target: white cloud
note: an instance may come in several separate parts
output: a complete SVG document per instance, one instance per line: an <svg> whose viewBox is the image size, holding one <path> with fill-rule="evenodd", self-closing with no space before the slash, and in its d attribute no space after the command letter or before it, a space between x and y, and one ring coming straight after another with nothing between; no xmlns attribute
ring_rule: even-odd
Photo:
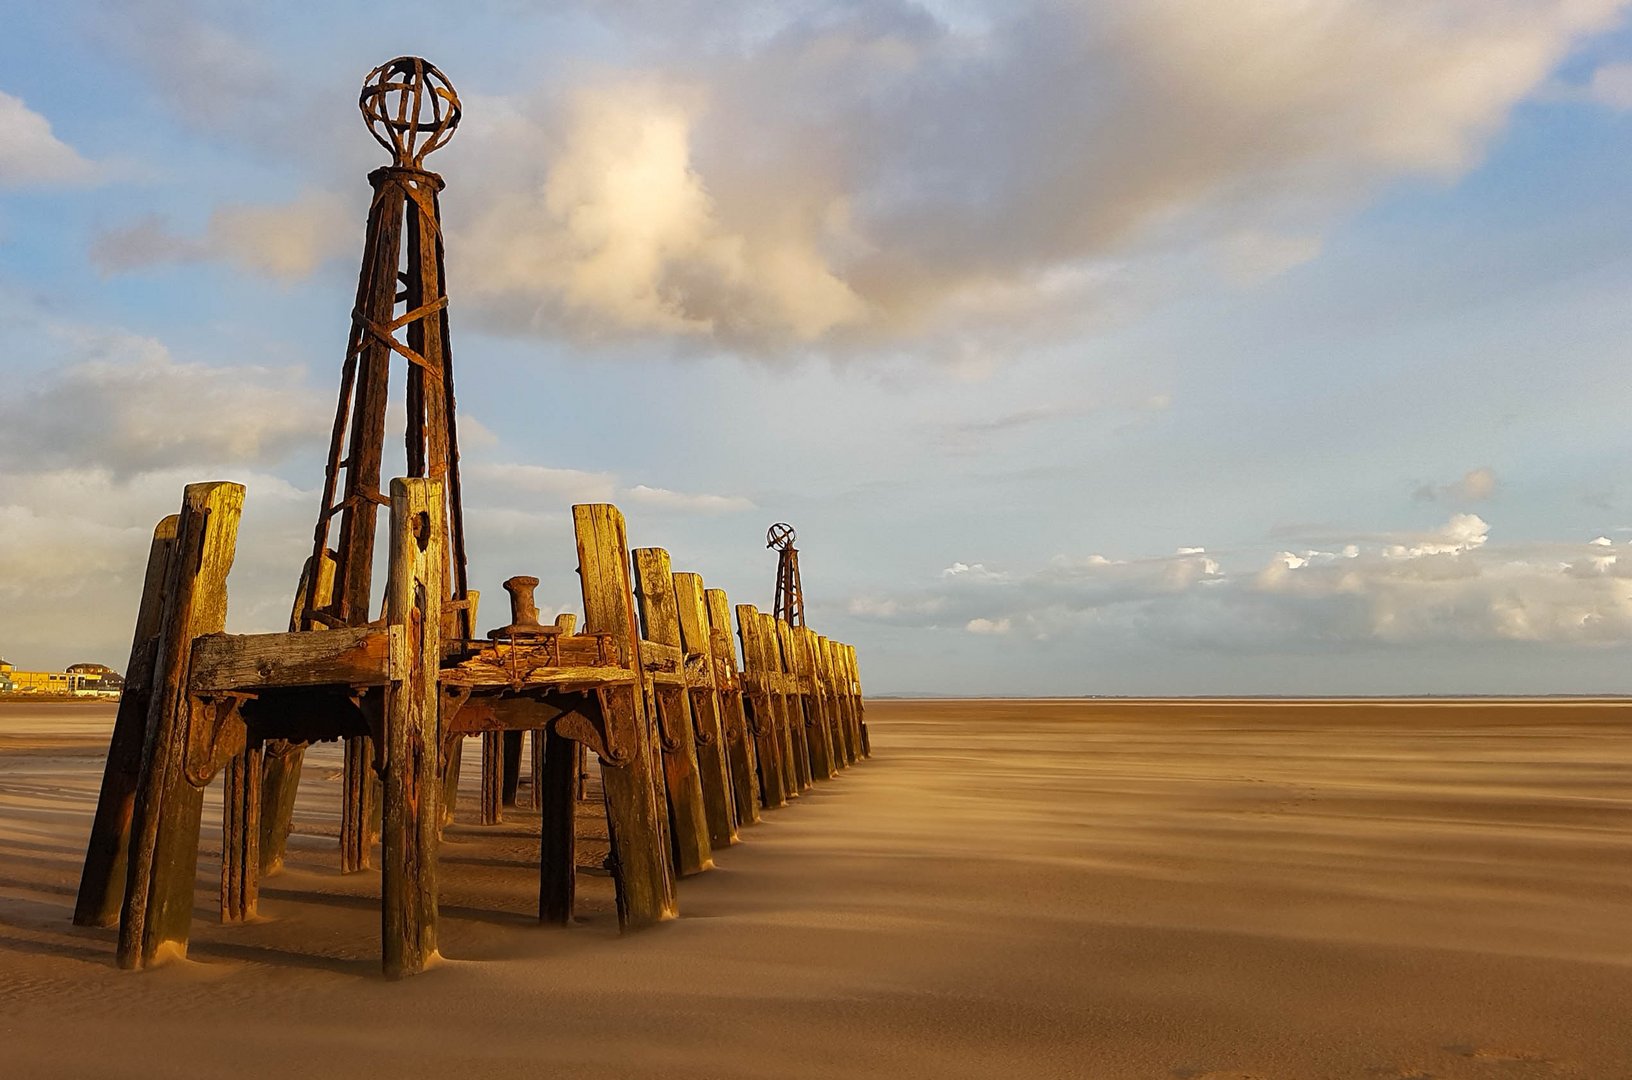
<svg viewBox="0 0 1632 1080"><path fill-rule="evenodd" d="M868 620L998 635L1023 626L1029 637L1067 638L1093 634L1220 651L1302 652L1379 645L1516 641L1579 645L1632 642L1632 544L1616 545L1602 538L1576 543L1501 546L1489 543L1490 526L1474 514L1456 514L1439 528L1418 534L1383 534L1301 553L1278 551L1254 569L1227 570L1201 548L1184 548L1172 556L1117 561L1102 556L1058 557L1036 572L972 586L966 573L942 574L935 585L892 596L875 596L851 602L849 614Z"/></svg>
<svg viewBox="0 0 1632 1080"><path fill-rule="evenodd" d="M648 508L678 512L706 514L720 514L740 512L754 508L754 502L744 497L702 493L685 493L638 484L622 490L621 495L631 503Z"/></svg>
<svg viewBox="0 0 1632 1080"><path fill-rule="evenodd" d="M1456 481L1443 485L1422 484L1413 493L1414 500L1423 502L1444 501L1454 503L1470 503L1483 501L1492 497L1500 487L1500 482L1494 470L1488 466L1483 466L1468 471Z"/></svg>
<svg viewBox="0 0 1632 1080"><path fill-rule="evenodd" d="M462 477L475 482L479 489L497 499L504 499L518 494L545 495L566 503L608 502L613 500L616 487L616 476L609 472L591 471L517 463L476 462L462 465Z"/></svg>
<svg viewBox="0 0 1632 1080"><path fill-rule="evenodd" d="M1577 90L1571 95L1612 108L1621 110L1632 109L1632 62L1611 62L1597 68L1586 86Z"/></svg>
<svg viewBox="0 0 1632 1080"><path fill-rule="evenodd" d="M0 462L18 471L59 466L106 467L117 477L178 465L260 463L275 460L300 443L322 438L332 408L304 385L301 370L176 362L162 342L124 332L76 328L58 328L72 352L84 358L31 380L17 379L0 407Z"/></svg>
<svg viewBox="0 0 1632 1080"><path fill-rule="evenodd" d="M0 90L0 189L67 186L88 184L98 180L98 167L55 135L48 120L32 110L18 97Z"/></svg>
<svg viewBox="0 0 1632 1080"><path fill-rule="evenodd" d="M250 273L290 282L307 277L328 259L359 252L363 228L355 214L348 214L342 200L326 193L310 192L287 204L224 204L214 209L200 236L178 234L163 218L149 217L125 227L103 232L93 240L91 259L103 273L121 273L161 264L221 261Z"/></svg>

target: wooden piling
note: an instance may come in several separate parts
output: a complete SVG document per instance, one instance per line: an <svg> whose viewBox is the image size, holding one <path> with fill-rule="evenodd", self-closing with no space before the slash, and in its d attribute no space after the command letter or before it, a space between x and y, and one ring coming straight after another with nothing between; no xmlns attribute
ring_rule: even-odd
<svg viewBox="0 0 1632 1080"><path fill-rule="evenodd" d="M791 772L787 763L776 695L772 692L764 621L755 606L739 604L736 609L745 681L749 684L743 696L754 741L762 804L766 808L782 807L795 793L788 781Z"/></svg>
<svg viewBox="0 0 1632 1080"><path fill-rule="evenodd" d="M176 542L178 515L169 515L157 524L151 543L123 691L117 711L72 921L79 926L108 926L117 921L125 884L131 823L155 678L159 626L162 615L168 563Z"/></svg>
<svg viewBox="0 0 1632 1080"><path fill-rule="evenodd" d="M673 574L673 585L685 666L688 677L688 694L696 740L696 754L711 846L717 849L737 842L737 820L734 805L720 698L716 686L716 666L713 659L704 584L700 575L680 572Z"/></svg>
<svg viewBox="0 0 1632 1080"><path fill-rule="evenodd" d="M717 689L736 819L739 827L757 823L760 819L760 797L755 746L748 722L730 620L730 605L726 593L720 589L704 589L710 647L715 664Z"/></svg>
<svg viewBox="0 0 1632 1080"><path fill-rule="evenodd" d="M260 852L263 763L263 746L254 742L227 761L223 779L223 814L220 918L222 923L243 922L257 915L261 859Z"/></svg>
<svg viewBox="0 0 1632 1080"><path fill-rule="evenodd" d="M503 752L503 731L488 731L481 734L481 744L480 824L493 825L502 822Z"/></svg>
<svg viewBox="0 0 1632 1080"><path fill-rule="evenodd" d="M445 521L440 480L398 478L392 481L389 578L387 588L387 623L394 640L402 639L386 695L385 721L384 840L382 847L382 962L385 975L395 978L419 972L437 955L438 883L438 838L441 788L438 777L439 715Z"/></svg>
<svg viewBox="0 0 1632 1080"><path fill-rule="evenodd" d="M792 627L783 619L773 617L772 626L775 640L778 670L793 684L782 699L788 726L788 736L793 747L798 780L801 791L811 787L816 777L811 742L810 719L804 694L797 687L798 676L796 656L797 650L793 640Z"/></svg>
<svg viewBox="0 0 1632 1080"><path fill-rule="evenodd" d="M807 736L813 779L831 779L836 773L827 704L820 682L814 655L814 633L807 627L790 628L788 636L794 659L794 670L805 691L803 695Z"/></svg>
<svg viewBox="0 0 1632 1080"><path fill-rule="evenodd" d="M776 683L772 696L772 706L778 734L785 785L790 798L795 798L809 785L808 772L801 767L802 744L796 748L790 695L787 690L776 617L768 613L760 613L762 647L766 672Z"/></svg>
<svg viewBox="0 0 1632 1080"><path fill-rule="evenodd" d="M706 804L701 780L690 698L686 691L681 631L669 552L659 548L639 548L632 552L636 593L645 642L672 649L676 657L673 670L649 672L652 699L656 709L668 805L671 842L678 875L687 876L713 868Z"/></svg>
<svg viewBox="0 0 1632 1080"><path fill-rule="evenodd" d="M678 913L668 839L663 773L658 762L658 740L644 694L638 687L599 692L607 723L627 730L628 756L624 764L600 763L609 829L620 926L629 931L673 917ZM573 507L586 632L611 634L624 665L638 674L643 671L624 519L616 507L609 504L580 504Z"/></svg>
<svg viewBox="0 0 1632 1080"><path fill-rule="evenodd" d="M186 687L194 638L224 629L227 604L226 579L232 564L244 493L242 485L218 482L188 485L182 502L173 556L168 561L157 638L155 675L133 812L126 887L121 910L118 962L126 970L147 965L166 945L185 955L191 918L203 792L186 775L187 745L194 702Z"/></svg>
<svg viewBox="0 0 1632 1080"><path fill-rule="evenodd" d="M576 778L579 744L557 733L552 726L545 730L535 730L532 735L535 747L541 747L542 759L536 778L535 805L540 808L541 822L539 918L541 922L563 925L570 923L574 912L576 880Z"/></svg>

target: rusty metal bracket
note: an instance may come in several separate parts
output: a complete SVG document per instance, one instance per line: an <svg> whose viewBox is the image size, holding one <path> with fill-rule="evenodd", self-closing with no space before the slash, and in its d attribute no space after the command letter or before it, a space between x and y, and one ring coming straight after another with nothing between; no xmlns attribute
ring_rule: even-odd
<svg viewBox="0 0 1632 1080"><path fill-rule="evenodd" d="M184 762L184 773L189 785L204 788L229 758L242 752L247 744L248 730L240 712L243 703L256 695L238 692L189 696Z"/></svg>

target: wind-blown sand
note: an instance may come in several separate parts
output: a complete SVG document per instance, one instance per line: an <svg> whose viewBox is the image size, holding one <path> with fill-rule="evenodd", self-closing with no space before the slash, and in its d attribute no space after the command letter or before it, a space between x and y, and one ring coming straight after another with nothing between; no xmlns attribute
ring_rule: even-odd
<svg viewBox="0 0 1632 1080"><path fill-rule="evenodd" d="M191 959L137 975L113 967L113 932L68 925L111 712L107 706L0 707L0 1075L778 1077L1406 1078L1632 1077L1632 729L1625 704L877 702L867 712L876 756L751 828L712 873L682 882L680 921L620 940L605 877L583 879L589 918L571 930L540 928L528 919L536 888L523 809L502 827L455 826L444 850L443 966L395 985L377 976L377 874L340 878L333 844L338 758L330 748L310 758L288 872L265 883L260 924L229 929L216 924L218 798L210 802Z"/></svg>

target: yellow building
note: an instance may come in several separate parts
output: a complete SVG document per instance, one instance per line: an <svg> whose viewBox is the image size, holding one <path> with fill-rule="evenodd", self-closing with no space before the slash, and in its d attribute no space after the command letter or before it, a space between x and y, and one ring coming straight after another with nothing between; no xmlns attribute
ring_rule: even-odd
<svg viewBox="0 0 1632 1080"><path fill-rule="evenodd" d="M117 695L122 682L117 673L101 665L89 664L77 664L62 672L17 670L10 662L0 659L0 693L80 695Z"/></svg>

